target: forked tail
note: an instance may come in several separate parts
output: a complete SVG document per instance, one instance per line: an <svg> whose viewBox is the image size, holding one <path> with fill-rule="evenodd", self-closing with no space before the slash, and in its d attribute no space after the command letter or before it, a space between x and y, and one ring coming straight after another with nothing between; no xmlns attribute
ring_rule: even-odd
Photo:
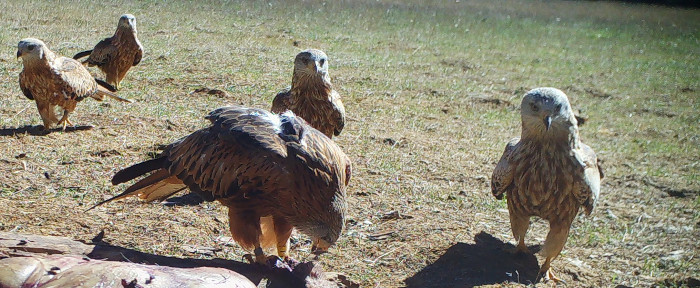
<svg viewBox="0 0 700 288"><path fill-rule="evenodd" d="M113 86L102 80L95 78L96 83L97 81L98 87L98 91L92 97L98 101L102 101L104 98L104 96L106 96L121 102L133 103L135 101L128 99L122 98L113 93L117 91Z"/></svg>
<svg viewBox="0 0 700 288"><path fill-rule="evenodd" d="M73 57L73 59L77 60L84 57L89 56L92 52L94 50L88 50L77 53Z"/></svg>
<svg viewBox="0 0 700 288"><path fill-rule="evenodd" d="M161 167L165 158L161 157L136 164L126 168L118 172L113 176L112 181L113 185L115 185L129 181L152 171L156 171L148 176L140 180L128 188L122 193L101 202L89 208L86 212L105 203L131 196L137 196L141 199L147 202L158 201L162 201L174 194L183 190L188 187L184 183L175 176L171 176L167 170Z"/></svg>

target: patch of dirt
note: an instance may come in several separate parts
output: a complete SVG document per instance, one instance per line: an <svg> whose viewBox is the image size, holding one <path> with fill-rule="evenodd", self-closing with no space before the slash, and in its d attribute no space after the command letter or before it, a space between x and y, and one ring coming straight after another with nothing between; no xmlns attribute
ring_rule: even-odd
<svg viewBox="0 0 700 288"><path fill-rule="evenodd" d="M466 60L450 60L444 59L440 61L440 64L450 67L457 67L461 68L464 72L480 68L478 64L476 64L472 63Z"/></svg>
<svg viewBox="0 0 700 288"><path fill-rule="evenodd" d="M634 112L638 114L652 114L656 116L663 117L672 118L677 116L677 114L673 112L663 110L659 109L654 109L643 108L639 109L635 109Z"/></svg>
<svg viewBox="0 0 700 288"><path fill-rule="evenodd" d="M216 96L220 98L229 98L229 94L225 91L217 89L212 89L204 87L200 88L198 88L191 92L190 91L190 95L212 95Z"/></svg>
<svg viewBox="0 0 700 288"><path fill-rule="evenodd" d="M609 93L602 91L596 88L585 88L584 91L588 94L593 97L600 98L611 98L613 95Z"/></svg>
<svg viewBox="0 0 700 288"><path fill-rule="evenodd" d="M118 151L116 149L113 149L109 150L103 150L89 153L92 155L104 158L105 157L117 156L121 156L122 154Z"/></svg>
<svg viewBox="0 0 700 288"><path fill-rule="evenodd" d="M514 106L513 103L507 100L497 98L493 97L483 96L470 96L469 100L476 103L493 105L494 106Z"/></svg>

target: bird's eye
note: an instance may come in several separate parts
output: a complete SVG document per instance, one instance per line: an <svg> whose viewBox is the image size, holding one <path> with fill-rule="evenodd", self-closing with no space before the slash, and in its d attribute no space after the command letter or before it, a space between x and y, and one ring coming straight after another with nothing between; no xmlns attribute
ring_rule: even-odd
<svg viewBox="0 0 700 288"><path fill-rule="evenodd" d="M321 59L319 62L320 66L324 66L325 63L325 59Z"/></svg>
<svg viewBox="0 0 700 288"><path fill-rule="evenodd" d="M530 103L531 110L534 112L538 112L539 111L539 107L534 103Z"/></svg>
<svg viewBox="0 0 700 288"><path fill-rule="evenodd" d="M557 110L555 111L560 111L562 107L561 103L560 105L559 103L558 105L556 105L555 109Z"/></svg>
<svg viewBox="0 0 700 288"><path fill-rule="evenodd" d="M35 45L28 45L27 48L28 51L32 51L35 47Z"/></svg>

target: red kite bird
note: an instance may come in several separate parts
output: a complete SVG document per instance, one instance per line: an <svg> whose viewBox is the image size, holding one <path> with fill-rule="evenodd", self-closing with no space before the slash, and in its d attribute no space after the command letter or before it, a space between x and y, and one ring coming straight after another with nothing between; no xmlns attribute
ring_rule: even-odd
<svg viewBox="0 0 700 288"><path fill-rule="evenodd" d="M326 54L322 51L313 49L300 52L295 58L293 75L291 87L277 94L273 101L271 111L275 113L281 113L290 110L307 121L312 126L331 138L340 134L345 124L345 109L338 93L333 89L328 72L328 60Z"/></svg>
<svg viewBox="0 0 700 288"><path fill-rule="evenodd" d="M338 239L343 229L346 210L346 187L351 176L351 161L333 141L290 112L279 115L264 110L232 106L220 108L210 113L207 119L211 121L211 126L197 131L169 145L160 157L125 168L114 175L112 183L116 185L149 174L120 194L95 206L132 195L147 201L162 200L178 192L188 188L208 201L216 200L228 207L230 229L234 240L246 249L254 249L257 263L265 263L267 259L263 253L262 247L273 246L277 248L277 256L288 259L289 240L293 227L312 238L315 252L324 252ZM271 219L270 223L261 222L261 217Z"/></svg>
<svg viewBox="0 0 700 288"><path fill-rule="evenodd" d="M548 221L550 229L541 252L546 259L540 269L540 274L547 280L561 281L554 276L550 267L551 261L559 255L567 239L571 225L581 206L586 214L590 214L594 207L600 191L600 181L603 176L594 151L579 140L578 126L567 97L562 91L554 88L538 88L528 92L523 98L521 106L522 130L521 138L515 138L509 142L492 175L492 193L499 200L506 194L512 231L518 243L517 252L530 253L524 242L525 235L529 227L530 216L537 216Z"/></svg>
<svg viewBox="0 0 700 288"><path fill-rule="evenodd" d="M130 68L140 63L144 51L142 46L137 37L136 22L135 17L130 14L125 14L120 17L116 32L112 37L103 39L93 49L77 53L73 58L76 60L89 55L88 59L84 61L90 66L96 66L106 74L106 82L118 89L120 88L120 84Z"/></svg>
<svg viewBox="0 0 700 288"><path fill-rule="evenodd" d="M105 95L117 100L131 103L132 101L118 97L101 86L112 88L101 81L97 81L90 74L86 68L77 61L73 59L56 55L40 40L32 38L25 38L18 43L17 57L22 59L24 67L19 76L19 84L24 95L31 100L35 100L44 125L44 130L49 130L51 125L55 123L62 125L64 130L67 124L73 125L68 118L69 114L74 110L78 102L87 97L91 97L99 101L103 100ZM56 116L54 110L55 106L59 106L64 109L63 117L59 120Z"/></svg>

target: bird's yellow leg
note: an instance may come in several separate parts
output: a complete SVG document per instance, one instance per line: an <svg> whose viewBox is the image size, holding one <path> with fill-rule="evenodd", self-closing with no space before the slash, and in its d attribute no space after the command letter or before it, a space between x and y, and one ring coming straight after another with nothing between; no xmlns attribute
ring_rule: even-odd
<svg viewBox="0 0 700 288"><path fill-rule="evenodd" d="M530 254L529 250L525 244L525 236L530 224L529 219L531 217L524 215L520 215L516 213L511 211L510 214L511 229L515 238L518 242L516 249L513 252L517 254Z"/></svg>
<svg viewBox="0 0 700 288"><path fill-rule="evenodd" d="M556 283L564 282L555 276L550 266L551 262L559 255L563 248L567 239L568 234L571 223L570 221L558 222L554 222L550 221L550 230L545 241L544 246L541 251L542 255L545 257L545 261L541 267L538 276L540 276L546 281L553 281Z"/></svg>
<svg viewBox="0 0 700 288"><path fill-rule="evenodd" d="M278 242L277 245L277 254L280 258L285 259L287 259L289 256L288 252L289 248L289 241L288 239L283 242Z"/></svg>
<svg viewBox="0 0 700 288"><path fill-rule="evenodd" d="M286 260L290 260L289 251L289 245L290 247L289 239L293 230L293 226L283 218L279 217L273 217L274 229L274 234L276 242L277 251L277 255L282 259Z"/></svg>
<svg viewBox="0 0 700 288"><path fill-rule="evenodd" d="M69 112L66 110L64 110L64 113L62 117L58 122L58 125L62 125L62 130L65 131L67 124L74 126L72 122L68 119Z"/></svg>

